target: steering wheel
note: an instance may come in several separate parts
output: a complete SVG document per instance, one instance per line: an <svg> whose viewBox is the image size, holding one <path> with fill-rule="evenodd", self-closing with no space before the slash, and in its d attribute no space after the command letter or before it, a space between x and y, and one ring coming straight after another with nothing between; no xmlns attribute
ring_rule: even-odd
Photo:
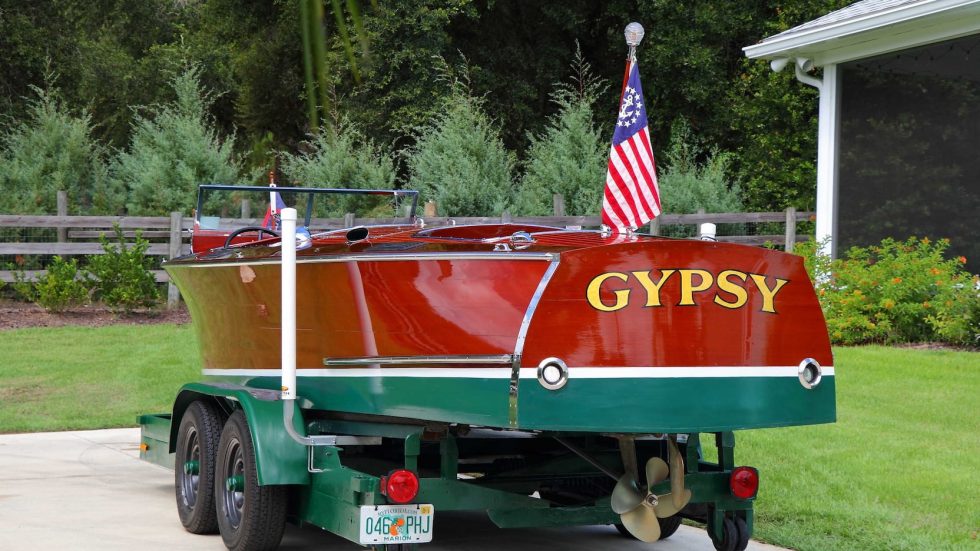
<svg viewBox="0 0 980 551"><path fill-rule="evenodd" d="M229 248L235 238L242 234L252 232L257 232L259 235L259 239L262 239L262 233L266 233L274 237L280 237L279 233L271 229L260 226L248 226L237 229L228 235L224 244L224 248Z"/></svg>

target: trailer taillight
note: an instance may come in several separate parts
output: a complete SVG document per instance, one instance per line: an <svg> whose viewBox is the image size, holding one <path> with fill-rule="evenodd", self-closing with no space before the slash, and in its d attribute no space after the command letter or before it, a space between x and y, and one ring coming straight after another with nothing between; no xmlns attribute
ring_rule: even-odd
<svg viewBox="0 0 980 551"><path fill-rule="evenodd" d="M729 483L732 494L737 498L742 499L750 499L755 497L757 493L759 484L759 477L757 469L745 466L741 466L734 469L731 474Z"/></svg>
<svg viewBox="0 0 980 551"><path fill-rule="evenodd" d="M419 481L417 476L411 471L403 469L393 470L387 477L382 477L381 491L391 502L399 504L409 503L417 496L419 488Z"/></svg>

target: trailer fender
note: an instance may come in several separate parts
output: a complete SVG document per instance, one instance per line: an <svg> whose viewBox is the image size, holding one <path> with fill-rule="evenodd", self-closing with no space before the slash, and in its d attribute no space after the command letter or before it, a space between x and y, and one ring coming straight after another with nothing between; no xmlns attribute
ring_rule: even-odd
<svg viewBox="0 0 980 551"><path fill-rule="evenodd" d="M311 482L307 464L308 459L306 447L292 439L283 428L282 402L277 391L250 388L239 385L223 383L189 383L181 388L174 403L170 433L170 452L173 453L182 416L189 405L195 400L206 399L215 400L226 412L231 413L228 409L240 408L244 411L253 440L258 480L260 485L283 485L292 484L307 485ZM303 416L298 406L294 404L293 426L299 434L304 435Z"/></svg>

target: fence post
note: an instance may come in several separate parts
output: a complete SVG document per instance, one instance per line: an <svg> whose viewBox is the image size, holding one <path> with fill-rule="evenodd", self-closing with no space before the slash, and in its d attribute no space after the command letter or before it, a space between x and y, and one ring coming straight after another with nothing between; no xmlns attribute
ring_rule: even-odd
<svg viewBox="0 0 980 551"><path fill-rule="evenodd" d="M437 210L437 206L435 201L430 200L425 203L423 209L423 213L424 217L432 218L436 217Z"/></svg>
<svg viewBox="0 0 980 551"><path fill-rule="evenodd" d="M355 218L355 214L350 212L345 214L344 219L344 228L351 228L354 226Z"/></svg>
<svg viewBox="0 0 980 551"><path fill-rule="evenodd" d="M67 216L68 212L68 201L67 192L63 190L59 190L56 195L57 207L57 215L61 217ZM67 242L68 231L67 227L57 227L57 239L59 243Z"/></svg>
<svg viewBox="0 0 980 551"><path fill-rule="evenodd" d="M504 210L502 214L501 215L501 223L506 224L507 224L511 223L512 219L512 218L511 214L509 210Z"/></svg>
<svg viewBox="0 0 980 551"><path fill-rule="evenodd" d="M250 200L244 197L241 202L241 219L247 219L251 218Z"/></svg>
<svg viewBox="0 0 980 551"><path fill-rule="evenodd" d="M170 229L169 252L169 258L173 258L180 256L182 247L182 213L176 211L170 213ZM167 308L174 308L178 305L180 296L179 291L171 280L168 285Z"/></svg>
<svg viewBox="0 0 980 551"><path fill-rule="evenodd" d="M796 212L794 207L788 207L785 211L786 215L784 247L785 252L792 253L794 249L796 238Z"/></svg>
<svg viewBox="0 0 980 551"><path fill-rule="evenodd" d="M655 236L660 235L660 217L656 217L651 220L650 225L650 234Z"/></svg>
<svg viewBox="0 0 980 551"><path fill-rule="evenodd" d="M557 193L553 195L553 200L554 216L565 216L565 208L564 199L563 195Z"/></svg>

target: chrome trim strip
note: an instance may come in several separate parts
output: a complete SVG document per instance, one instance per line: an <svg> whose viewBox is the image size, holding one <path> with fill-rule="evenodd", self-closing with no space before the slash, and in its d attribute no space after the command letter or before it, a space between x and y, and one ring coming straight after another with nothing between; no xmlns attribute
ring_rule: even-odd
<svg viewBox="0 0 980 551"><path fill-rule="evenodd" d="M334 358L323 358L323 366L339 366L343 365L360 366L381 364L382 365L398 364L403 365L451 365L458 364L473 365L512 364L512 356L508 354L501 355L451 355L429 356L377 356Z"/></svg>
<svg viewBox="0 0 980 551"><path fill-rule="evenodd" d="M409 261L436 260L524 260L551 261L556 257L555 253L519 252L502 253L498 252L461 253L422 253L362 254L340 255L309 258L297 258L297 264L333 263L357 261L364 262ZM166 267L171 268L234 267L246 265L255 265L270 264L277 265L281 263L280 258L247 261L213 262L166 262Z"/></svg>
<svg viewBox="0 0 980 551"><path fill-rule="evenodd" d="M522 321L515 345L515 350L513 356L509 393L508 415L510 425L516 427L518 411L518 387L520 378L522 354L529 326L538 305L546 289L560 262L560 255L554 254L550 260L549 264L529 302Z"/></svg>
<svg viewBox="0 0 980 551"><path fill-rule="evenodd" d="M715 367L576 367L569 367L569 377L573 379L589 379L600 381L623 379L713 379L717 378L766 379L797 378L797 366L747 366ZM511 368L502 364L497 367L420 367L386 368L355 367L339 368L297 368L297 377L330 378L349 378L356 377L379 378L387 377L410 378L462 378L511 379ZM247 368L209 368L202 370L203 375L229 377L280 377L281 369ZM536 367L521 368L520 379L536 379ZM822 366L824 381L834 377L834 367ZM275 400L280 395L275 390Z"/></svg>

